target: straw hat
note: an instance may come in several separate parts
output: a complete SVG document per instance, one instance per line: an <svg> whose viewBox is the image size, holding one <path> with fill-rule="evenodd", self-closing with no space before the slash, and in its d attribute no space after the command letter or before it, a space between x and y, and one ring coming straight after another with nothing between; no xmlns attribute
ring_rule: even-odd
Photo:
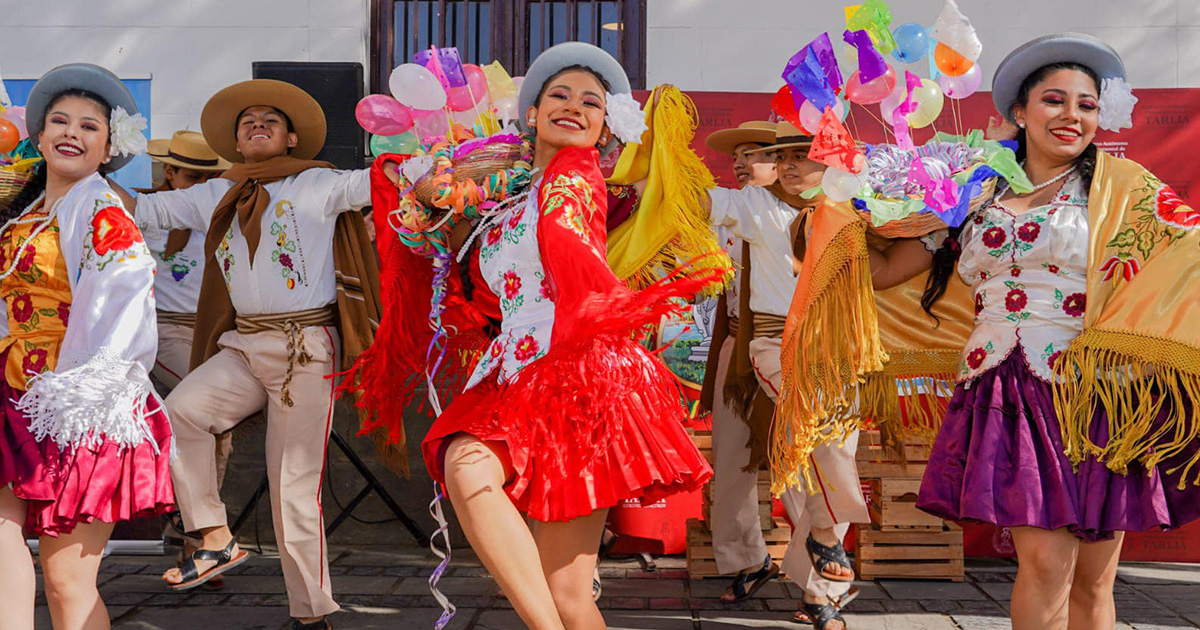
<svg viewBox="0 0 1200 630"><path fill-rule="evenodd" d="M54 97L69 89L82 89L99 96L111 108L122 107L130 116L138 113L136 104L129 90L116 75L101 66L85 63L72 63L55 67L42 76L30 91L26 107L26 126L29 137L36 139L43 128L46 111ZM108 172L116 171L128 163L134 155L118 155L112 157L108 165Z"/></svg>
<svg viewBox="0 0 1200 630"><path fill-rule="evenodd" d="M217 155L206 143L202 134L195 131L178 131L169 139L151 139L148 144L147 153L154 161L180 168L189 169L205 172L222 172L230 168L231 163Z"/></svg>
<svg viewBox="0 0 1200 630"><path fill-rule="evenodd" d="M726 155L732 155L737 146L747 143L752 143L762 145L772 145L776 140L776 134L777 124L765 121L750 121L739 124L736 128L722 129L712 133L705 139L705 143L709 148Z"/></svg>
<svg viewBox="0 0 1200 630"><path fill-rule="evenodd" d="M1039 37L1024 44L1014 50L997 66L993 82L993 101L998 111L1014 125L1013 109L1021 85L1028 76L1043 66L1058 62L1073 62L1092 69L1101 80L1113 78L1126 79L1126 71L1123 61L1113 48L1098 38L1088 35L1068 32Z"/></svg>
<svg viewBox="0 0 1200 630"><path fill-rule="evenodd" d="M813 137L809 135L789 122L785 121L781 121L777 124L775 136L771 145L752 152L772 151L789 148L796 147L810 148L813 142Z"/></svg>
<svg viewBox="0 0 1200 630"><path fill-rule="evenodd" d="M298 144L291 152L291 156L304 160L309 160L316 156L324 145L326 133L326 119L320 104L304 90L290 83L269 79L254 79L229 86L219 91L210 98L202 111L201 124L204 138L209 146L220 156L231 162L243 162L244 158L236 149L237 141L236 134L237 118L248 108L256 106L269 106L281 111L289 118L298 137Z"/></svg>

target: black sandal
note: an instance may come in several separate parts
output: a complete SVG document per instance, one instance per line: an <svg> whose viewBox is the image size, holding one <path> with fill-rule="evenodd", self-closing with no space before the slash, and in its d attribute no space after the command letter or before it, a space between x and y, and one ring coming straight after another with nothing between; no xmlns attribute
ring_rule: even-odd
<svg viewBox="0 0 1200 630"><path fill-rule="evenodd" d="M827 546L817 542L810 534L806 540L805 544L811 560L818 574L824 579L835 582L853 582L855 577L851 563L843 546L840 541L833 546ZM832 564L836 564L852 571L849 576L828 574L825 570Z"/></svg>
<svg viewBox="0 0 1200 630"><path fill-rule="evenodd" d="M293 618L288 630L332 630L331 626L326 619L324 619L306 624L301 622L297 619Z"/></svg>
<svg viewBox="0 0 1200 630"><path fill-rule="evenodd" d="M830 597L831 603L839 613L851 602L858 598L860 592L858 588L852 587L847 593L838 598ZM811 617L804 609L803 601L801 601L800 609L795 612L792 619L793 623L811 625L812 621Z"/></svg>
<svg viewBox="0 0 1200 630"><path fill-rule="evenodd" d="M170 584L173 591L185 591L205 583L228 570L245 562L249 557L249 553L239 548L235 556L234 549L236 545L236 538L221 550L198 549L183 561L180 567L182 581L176 584ZM217 562L200 574L195 564L196 560Z"/></svg>
<svg viewBox="0 0 1200 630"><path fill-rule="evenodd" d="M830 604L821 604L801 602L802 609L810 618L815 630L825 630L830 623L834 621L840 621L844 629L847 624L836 607Z"/></svg>
<svg viewBox="0 0 1200 630"><path fill-rule="evenodd" d="M778 566L773 563L771 557L767 556L762 567L757 571L750 573L739 573L727 591L732 593L734 597L731 601L725 598L723 593L721 600L726 603L733 603L740 602L753 596L755 592L778 576L780 570ZM749 582L750 588L745 587Z"/></svg>

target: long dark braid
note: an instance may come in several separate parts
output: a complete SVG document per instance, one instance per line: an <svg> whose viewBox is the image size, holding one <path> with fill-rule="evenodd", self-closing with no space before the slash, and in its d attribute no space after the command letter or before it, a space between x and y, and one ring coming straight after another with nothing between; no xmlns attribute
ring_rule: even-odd
<svg viewBox="0 0 1200 630"><path fill-rule="evenodd" d="M963 228L950 228L947 237L941 248L934 253L932 266L920 304L927 314L937 320L932 310L938 300L945 294L950 278L956 270L956 264L961 252L961 245L958 239ZM1043 66L1026 77L1019 88L1016 102L1027 106L1030 91L1051 74L1060 70L1075 70L1085 73L1093 80L1098 94L1101 82L1095 71L1084 65L1072 62L1057 62ZM1083 183L1086 187L1090 188L1094 175L1098 150L1094 143L1088 145L1076 159L1076 164ZM1025 129L1019 129L1016 137L1017 147L1015 152L1018 163L1023 163L1026 157L1027 146Z"/></svg>

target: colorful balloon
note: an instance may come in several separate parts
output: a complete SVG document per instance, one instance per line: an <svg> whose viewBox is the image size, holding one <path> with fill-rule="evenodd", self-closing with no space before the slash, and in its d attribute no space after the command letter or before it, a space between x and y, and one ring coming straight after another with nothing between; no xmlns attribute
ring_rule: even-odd
<svg viewBox="0 0 1200 630"><path fill-rule="evenodd" d="M827 167L822 177L822 191L829 200L836 202L846 202L861 193L866 182L865 174L853 174L837 168Z"/></svg>
<svg viewBox="0 0 1200 630"><path fill-rule="evenodd" d="M411 129L413 122L411 112L408 108L389 96L380 94L371 94L360 100L355 109L355 117L360 126L370 133L383 136L391 136L403 133Z"/></svg>
<svg viewBox="0 0 1200 630"><path fill-rule="evenodd" d="M13 151L17 146L21 140L18 128L9 120L5 118L0 118L0 151L5 153Z"/></svg>
<svg viewBox="0 0 1200 630"><path fill-rule="evenodd" d="M936 47L934 53L936 65L939 71L946 75L955 76L960 76L966 73L975 63L945 44L939 42Z"/></svg>
<svg viewBox="0 0 1200 630"><path fill-rule="evenodd" d="M922 25L912 22L899 25L893 32L893 37L896 43L896 47L892 54L897 60L903 63L913 63L925 57L929 50L929 38L928 33Z"/></svg>
<svg viewBox="0 0 1200 630"><path fill-rule="evenodd" d="M978 64L974 64L967 72L959 76L943 75L937 80L945 96L956 100L965 98L975 93L980 88L983 76Z"/></svg>
<svg viewBox="0 0 1200 630"><path fill-rule="evenodd" d="M518 115L518 102L516 96L511 96L495 101L494 104L496 118L502 121L508 121L517 119Z"/></svg>
<svg viewBox="0 0 1200 630"><path fill-rule="evenodd" d="M846 98L852 102L865 105L877 103L881 101L894 91L896 84L896 75L893 67L887 66L885 74L867 83L860 82L860 73L856 71L848 79L845 90Z"/></svg>
<svg viewBox="0 0 1200 630"><path fill-rule="evenodd" d="M0 117L8 120L16 126L21 140L25 139L28 135L25 112L26 111L24 106L9 107L0 114Z"/></svg>
<svg viewBox="0 0 1200 630"><path fill-rule="evenodd" d="M429 69L417 64L407 63L396 67L391 74L389 80L389 87L393 97L402 104L416 110L441 110L446 104L447 95L440 81Z"/></svg>
<svg viewBox="0 0 1200 630"><path fill-rule="evenodd" d="M879 102L882 120L890 124L894 110L904 101L907 95L907 87L904 81L897 80L895 86L891 92Z"/></svg>
<svg viewBox="0 0 1200 630"><path fill-rule="evenodd" d="M466 84L462 86L451 88L447 95L447 103L453 111L460 112L472 109L488 96L488 80L486 74L477 64L463 64L463 71L466 78Z"/></svg>
<svg viewBox="0 0 1200 630"><path fill-rule="evenodd" d="M450 122L446 112L439 110L431 111L415 111L413 116L414 122L414 130L419 138L427 144L430 144L432 140L441 140L450 132Z"/></svg>
<svg viewBox="0 0 1200 630"><path fill-rule="evenodd" d="M944 105L944 95L939 85L928 79L921 79L921 86L913 91L912 97L917 106L908 118L909 125L914 128L922 128L931 124L940 114Z"/></svg>
<svg viewBox="0 0 1200 630"><path fill-rule="evenodd" d="M798 112L799 126L810 134L815 134L820 125L821 118L824 112L818 108L809 101L805 101ZM840 119L844 119L846 115L846 108L843 102L839 99L835 99L832 108L835 115Z"/></svg>
<svg viewBox="0 0 1200 630"><path fill-rule="evenodd" d="M420 149L420 144L415 134L410 132L390 136L372 135L369 145L372 154L376 156L388 153L411 154Z"/></svg>

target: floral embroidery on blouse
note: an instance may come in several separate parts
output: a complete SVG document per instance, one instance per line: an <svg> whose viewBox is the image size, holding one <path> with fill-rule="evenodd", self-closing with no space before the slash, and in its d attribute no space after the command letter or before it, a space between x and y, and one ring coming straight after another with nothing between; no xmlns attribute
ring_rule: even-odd
<svg viewBox="0 0 1200 630"><path fill-rule="evenodd" d="M1086 308L1086 278L1088 240L1087 191L1078 175L1068 178L1050 204L1015 214L996 201L982 207L966 225L960 238L963 248L957 271L974 290L975 327L962 355L958 380L969 381L1003 361L1014 349L1020 348L1036 376L1047 381L1053 378L1052 363L1081 331Z"/></svg>
<svg viewBox="0 0 1200 630"><path fill-rule="evenodd" d="M69 319L71 295L66 264L59 247L59 228L56 220L31 241L26 242L36 224L17 225L0 235L0 264L7 268L18 245L23 244L14 274L0 281L0 293L7 304L8 334L4 341L8 354L4 377L10 386L24 390L28 377L54 368ZM108 232L110 238L118 235Z"/></svg>
<svg viewBox="0 0 1200 630"><path fill-rule="evenodd" d="M117 198L111 195L107 195L103 198L95 200L95 213L89 223L88 235L84 242L84 249L81 266L87 268L91 265L102 271L109 264L130 259L140 254L150 255L142 235Z"/></svg>
<svg viewBox="0 0 1200 630"><path fill-rule="evenodd" d="M214 253L215 258L219 264L226 283L227 288L231 284L232 280L232 270L234 266L234 257L230 250L230 241L233 237L233 222L231 224Z"/></svg>
<svg viewBox="0 0 1200 630"><path fill-rule="evenodd" d="M1160 180L1148 174L1143 174L1143 187L1133 190L1132 195L1142 195L1133 210L1137 215L1132 226L1122 231L1107 243L1098 271L1102 274L1103 280L1117 283L1130 280L1141 270L1143 263L1163 240L1170 242L1181 238L1183 230L1200 229L1200 213L1185 204L1174 191Z"/></svg>
<svg viewBox="0 0 1200 630"><path fill-rule="evenodd" d="M584 213L590 213L595 206L591 198L591 187L580 174L561 174L548 184L546 207L542 209L543 214L548 215L562 207L563 211L559 219L559 224L577 234L583 241L591 243L586 225L590 222L590 216L584 216Z"/></svg>
<svg viewBox="0 0 1200 630"><path fill-rule="evenodd" d="M272 221L270 232L275 238L274 248L271 254L271 260L279 266L280 275L289 290L299 285L306 285L307 272L302 252L298 246L299 239L294 237L298 234L299 228L293 210L293 204L287 200L281 200L274 205L276 220Z"/></svg>
<svg viewBox="0 0 1200 630"><path fill-rule="evenodd" d="M549 348L554 318L554 305L550 298L550 284L541 263L537 239L537 223L541 215L537 210L538 190L531 191L526 202L490 219L494 224L485 230L479 253L480 271L492 292L498 296L503 317L500 334L493 340L476 365L466 387L470 388L498 370L497 379L502 382L512 378L526 365L544 356Z"/></svg>

